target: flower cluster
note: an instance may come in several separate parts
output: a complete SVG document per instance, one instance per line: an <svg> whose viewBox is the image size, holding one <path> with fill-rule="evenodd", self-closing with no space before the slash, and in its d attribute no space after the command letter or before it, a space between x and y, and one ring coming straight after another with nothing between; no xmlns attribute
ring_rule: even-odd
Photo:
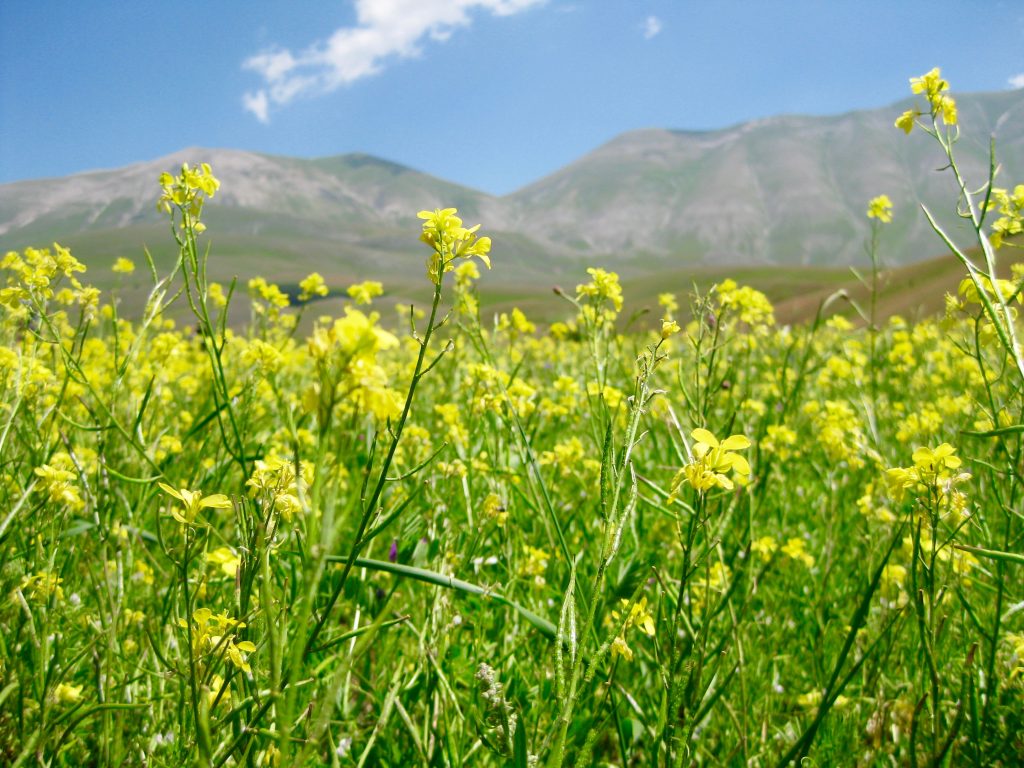
<svg viewBox="0 0 1024 768"><path fill-rule="evenodd" d="M938 505L939 515L952 511L961 515L966 513L966 496L955 487L970 479L970 474L959 471L963 461L955 454L955 448L946 442L935 448L921 447L914 451L912 457L914 464L910 467L894 467L886 471L886 477L890 492L895 501L901 502L909 491L919 498Z"/></svg>
<svg viewBox="0 0 1024 768"><path fill-rule="evenodd" d="M923 76L910 79L911 89L914 94L924 94L929 104L930 114L933 118L940 117L947 126L956 125L958 117L956 103L952 96L948 95L949 85L947 81L943 79L939 68L934 68ZM918 117L925 113L911 107L899 116L894 124L906 133L910 133Z"/></svg>
<svg viewBox="0 0 1024 768"><path fill-rule="evenodd" d="M1016 185L1011 193L1001 188L993 188L987 209L999 211L1000 216L992 225L990 240L994 248L999 248L1006 243L1007 238L1024 233L1024 185Z"/></svg>
<svg viewBox="0 0 1024 768"><path fill-rule="evenodd" d="M774 309L770 301L764 293L749 286L741 286L731 279L727 279L715 286L713 294L721 319L730 317L735 319L752 329L765 329L775 324Z"/></svg>
<svg viewBox="0 0 1024 768"><path fill-rule="evenodd" d="M287 522L302 511L301 499L308 496L309 488L314 478L314 466L309 462L301 462L298 475L295 470L295 463L283 459L275 453L270 453L263 459L256 461L253 473L246 483L251 497L259 499L266 505L270 507Z"/></svg>
<svg viewBox="0 0 1024 768"><path fill-rule="evenodd" d="M627 661L632 660L634 655L633 651L628 644L626 638L627 631L634 626L650 638L655 636L655 625L654 618L649 611L647 597L642 597L630 606L630 601L626 599L620 599L620 606L623 611L629 610L618 634L613 640L611 646L611 652L613 656L621 656ZM610 614L611 620L618 622L622 617L619 611L612 610Z"/></svg>
<svg viewBox="0 0 1024 768"><path fill-rule="evenodd" d="M212 198L220 185L219 180L213 176L210 166L205 162L194 168L185 163L177 177L164 171L159 178L162 193L157 203L157 209L168 215L173 215L174 210L179 210L183 215L182 227L191 224L196 232L201 234L205 229L205 225L198 221L201 214L205 198Z"/></svg>
<svg viewBox="0 0 1024 768"><path fill-rule="evenodd" d="M420 240L430 246L433 252L427 261L427 274L432 283L440 285L443 273L453 270L452 262L457 258L468 259L476 255L489 269L491 241L490 237L477 237L479 224L469 228L463 227L462 219L458 217L456 208L445 208L432 211L420 211L416 216L424 220Z"/></svg>
<svg viewBox="0 0 1024 768"><path fill-rule="evenodd" d="M211 661L226 655L232 665L243 672L250 673L251 668L246 655L256 651L256 645L250 641L238 641L234 632L245 627L245 623L229 617L225 613L215 614L208 608L200 608L193 611L191 624L183 619L178 620L179 626L189 631L193 654L198 660Z"/></svg>
<svg viewBox="0 0 1024 768"><path fill-rule="evenodd" d="M41 304L55 296L54 288L62 278L67 278L74 290L63 303L70 303L76 299L83 305L94 305L98 299L98 292L94 289L85 287L74 277L75 273L85 272L86 267L73 257L69 249L54 242L52 251L47 248L26 248L22 254L12 250L6 253L0 263L0 269L8 271L6 287L0 289L0 304L14 310L19 309L24 302L34 299Z"/></svg>

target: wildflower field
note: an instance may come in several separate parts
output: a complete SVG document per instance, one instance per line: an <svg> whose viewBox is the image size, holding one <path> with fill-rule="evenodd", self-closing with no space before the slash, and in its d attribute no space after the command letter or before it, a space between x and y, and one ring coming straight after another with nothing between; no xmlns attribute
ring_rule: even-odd
<svg viewBox="0 0 1024 768"><path fill-rule="evenodd" d="M343 766L1021 765L1024 760L1024 365L1018 316L1024 267L1009 266L1024 207L1024 185L1007 192L996 177L963 180L956 165L957 107L937 70L911 82L922 104L895 121L914 140L930 141L977 248L963 252L935 225L964 266L964 281L940 318L878 318L875 304L891 204L883 194L866 207L870 299L846 319L829 299L809 324L782 328L764 294L726 279L703 293L662 294L657 328L624 333L618 276L594 267L565 298L565 320L539 329L521 312L482 317L475 285L491 266L491 240L451 209L420 212L431 305L410 307L400 327L385 327L372 304L386 286L372 282L349 286L343 315L321 318L315 300L329 291L316 273L303 281L297 303L263 277L223 286L206 280L207 261L218 257L201 215L220 185L206 164L161 176L161 202L181 257L168 275L149 264L153 289L140 317L120 317L118 299L88 286L83 265L61 245L6 253L0 301L0 765ZM253 311L245 327L227 325L227 306L248 300ZM147 269L119 259L115 271ZM187 306L188 323L169 319Z"/></svg>

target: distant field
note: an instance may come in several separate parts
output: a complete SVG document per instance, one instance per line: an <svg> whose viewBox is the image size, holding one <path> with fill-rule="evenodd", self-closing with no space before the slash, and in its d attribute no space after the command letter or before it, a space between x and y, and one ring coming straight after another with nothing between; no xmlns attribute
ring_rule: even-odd
<svg viewBox="0 0 1024 768"><path fill-rule="evenodd" d="M632 318L638 327L646 327L659 317L657 297L662 291L675 293L685 315L688 295L696 289L704 292L727 277L762 291L775 304L777 320L783 324L805 322L813 318L821 302L837 291L844 290L851 300L866 307L869 293L850 267L776 266L667 267L659 260L622 274L625 303L623 318ZM289 242L286 247L272 239L246 242L233 238L211 249L211 276L228 284L234 266L241 275L261 275L287 289L296 285L307 273L296 264L317 263L334 297L318 302L319 311L338 312L346 286L370 277L383 281L386 295L377 303L383 307L429 303L430 296L419 277L422 258L410 253L408 269L374 270L372 256L363 254L364 265L338 267L339 254L323 251L323 242L310 240L307 249L301 243ZM70 241L74 254L90 267L89 280L105 290L119 286L125 314L136 315L147 293L143 251L147 240L157 243L148 247L159 269L166 270L177 256L152 228L125 228L113 242L108 234L82 233ZM553 291L557 285L569 293L586 277L587 263L561 265L560 274L536 270L534 279L509 280L501 276L506 266L496 261L496 270L480 280L481 307L485 314L506 312L517 306L532 320L545 325L572 314L570 305ZM944 293L954 293L965 273L955 257L949 254L882 271L878 304L880 317L897 315L918 319L942 311ZM131 278L120 279L108 270L115 257L108 254L130 255L140 268ZM843 314L856 323L859 317L849 301L840 300L831 304L829 312ZM870 278L870 264L857 269L866 281Z"/></svg>

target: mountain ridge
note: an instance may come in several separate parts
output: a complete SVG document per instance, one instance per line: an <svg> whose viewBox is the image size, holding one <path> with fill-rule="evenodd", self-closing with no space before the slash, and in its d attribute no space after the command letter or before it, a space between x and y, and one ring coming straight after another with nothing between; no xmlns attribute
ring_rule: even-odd
<svg viewBox="0 0 1024 768"><path fill-rule="evenodd" d="M493 239L505 276L522 281L535 272L569 273L590 262L632 273L664 266L723 264L836 265L862 262L867 200L885 192L895 202L896 218L884 237L894 263L907 263L934 254L937 241L913 206L927 204L958 239L967 234L950 209L956 193L949 178L933 172L941 159L935 143L922 136L905 136L892 125L896 115L914 101L908 99L886 107L825 116L775 115L708 131L648 127L620 134L566 165L506 195L493 195L360 151L316 158L300 158L234 149L186 148L162 157L122 167L0 185L0 250L56 241L86 248L88 258L137 257L143 244L166 240L166 224L156 212L157 176L186 162L210 162L223 185L206 212L213 245L239 259L249 253L258 261L282 262L295 271L318 269L356 275L378 268L398 270L418 248L416 210L455 206L470 223L480 222ZM995 132L1004 172L998 183L1012 186L1024 173L1024 118L1024 90L957 95L964 135L956 149L966 177L978 185L987 177L987 140ZM223 262L225 272L239 264Z"/></svg>

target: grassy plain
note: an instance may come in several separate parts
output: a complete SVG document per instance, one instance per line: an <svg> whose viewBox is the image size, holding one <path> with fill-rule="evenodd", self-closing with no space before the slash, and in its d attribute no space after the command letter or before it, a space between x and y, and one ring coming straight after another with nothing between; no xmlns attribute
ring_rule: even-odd
<svg viewBox="0 0 1024 768"><path fill-rule="evenodd" d="M648 277L583 268L554 295L529 284L488 290L486 266L504 268L485 232L465 227L453 208L422 212L416 264L379 287L344 274L291 275L266 240L253 240L253 263L283 276L280 286L254 276L231 291L217 265L214 172L202 165L159 180L175 246L152 246L153 264L82 263L76 256L103 243L11 251L2 260L0 336L0 763L12 765L282 766L1019 765L1024 759L1024 370L1018 314L1024 267L997 267L1021 227L1024 187L991 195L997 205L970 207L979 249L887 272L870 267L884 251L889 205L883 195L870 202L863 233L870 257L860 278L827 269L680 270ZM937 71L918 79L930 110L910 117L951 156L955 116ZM84 281L96 272L106 292Z"/></svg>

